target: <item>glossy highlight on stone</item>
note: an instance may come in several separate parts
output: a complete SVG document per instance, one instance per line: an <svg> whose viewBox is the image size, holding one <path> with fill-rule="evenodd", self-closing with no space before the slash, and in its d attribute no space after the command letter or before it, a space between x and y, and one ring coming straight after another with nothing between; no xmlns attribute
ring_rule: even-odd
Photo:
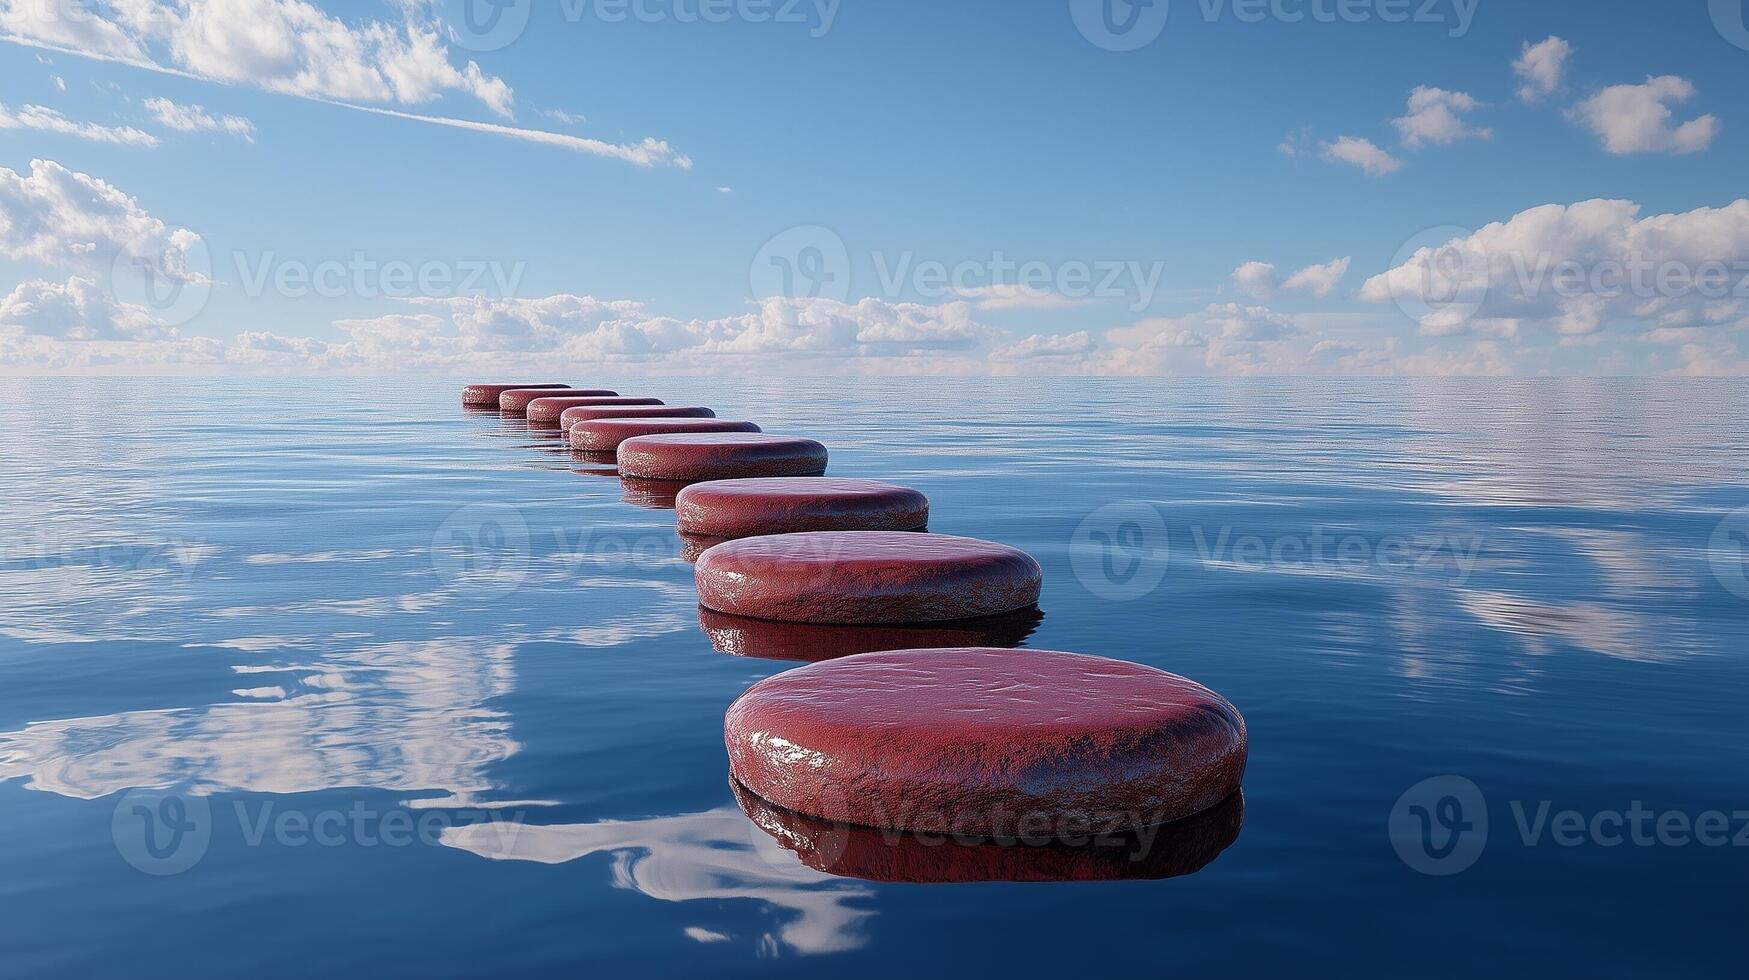
<svg viewBox="0 0 1749 980"><path fill-rule="evenodd" d="M512 415L520 415L525 414L530 403L538 398L562 396L571 397L617 397L617 392L601 389L566 389L560 392L548 389L515 388L503 391L499 397L498 406L502 412Z"/></svg>
<svg viewBox="0 0 1749 980"><path fill-rule="evenodd" d="M475 384L464 387L461 396L461 404L466 407L499 408L500 398L504 392L515 389L534 389L554 391L570 390L570 385L559 383L525 384L496 384Z"/></svg>
<svg viewBox="0 0 1749 980"><path fill-rule="evenodd" d="M1006 545L958 536L880 531L832 531L742 538L712 547L699 558L694 574L702 606L738 616L793 622L854 624L921 623L977 618L1036 606L1042 586L1042 569L1030 555Z"/></svg>
<svg viewBox="0 0 1749 980"><path fill-rule="evenodd" d="M721 613L700 606L700 626L716 650L729 655L774 660L818 662L870 652L901 649L969 647L1018 647L1036 630L1044 615L1037 607L975 619L936 623L871 625L836 625L776 622Z"/></svg>
<svg viewBox="0 0 1749 980"><path fill-rule="evenodd" d="M710 408L695 406L671 406L659 405L646 407L630 406L577 406L565 409L559 417L559 427L568 435L579 422L599 419L620 418L715 418L715 412Z"/></svg>
<svg viewBox="0 0 1749 980"><path fill-rule="evenodd" d="M1029 833L1051 835L1089 825L1115 833L1169 823L1205 811L1240 791L1248 750L1245 720L1229 702L1194 681L1142 665L1073 653L978 648L874 652L799 668L759 681L732 704L724 721L731 773L740 784L774 806L817 818L872 827L1010 837Z"/></svg>
<svg viewBox="0 0 1749 980"><path fill-rule="evenodd" d="M737 479L713 481L688 488L678 499L678 526L681 533L730 539L772 534L841 530L923 531L928 525L929 501L924 495L910 488L872 481L818 477Z"/></svg>
<svg viewBox="0 0 1749 980"><path fill-rule="evenodd" d="M760 427L750 422L709 418L683 418L661 419L641 417L622 419L598 419L578 421L571 426L571 447L580 452L593 452L613 454L626 439L647 435L704 432L761 432Z"/></svg>
<svg viewBox="0 0 1749 980"><path fill-rule="evenodd" d="M1241 792L1196 815L1154 828L1110 834L1076 830L1057 836L995 837L953 833L950 827L932 831L895 831L824 820L773 806L731 780L732 791L747 817L808 866L828 874L880 882L932 884L1000 881L1011 882L1157 880L1194 874L1210 864L1237 840L1243 824L1244 798Z"/></svg>
<svg viewBox="0 0 1749 980"><path fill-rule="evenodd" d="M538 398L529 403L525 411L529 424L558 428L560 415L567 409L575 407L645 407L660 406L664 404L660 399L641 397L605 397L564 395Z"/></svg>
<svg viewBox="0 0 1749 980"><path fill-rule="evenodd" d="M623 442L617 451L622 475L644 478L693 482L765 476L817 476L825 472L829 457L825 446L811 439L759 433L699 433L640 436Z"/></svg>

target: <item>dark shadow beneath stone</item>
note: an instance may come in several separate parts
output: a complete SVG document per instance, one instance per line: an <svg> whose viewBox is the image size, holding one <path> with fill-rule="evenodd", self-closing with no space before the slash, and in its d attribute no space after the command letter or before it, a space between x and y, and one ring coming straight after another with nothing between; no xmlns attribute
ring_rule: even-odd
<svg viewBox="0 0 1749 980"><path fill-rule="evenodd" d="M939 833L878 829L813 818L771 805L730 779L737 801L753 822L813 869L836 876L891 883L936 883L1155 880L1191 875L1206 867L1237 840L1243 823L1244 803L1242 792L1193 817L1155 827L1109 835L1077 823L1065 836L979 837L953 834L947 826ZM1041 825L1062 822L1042 818Z"/></svg>
<svg viewBox="0 0 1749 980"><path fill-rule="evenodd" d="M718 651L731 655L785 661L818 662L875 651L972 647L1018 647L1035 632L1045 616L1037 606L989 617L938 623L883 625L842 625L791 623L761 620L722 613L700 606L700 625Z"/></svg>

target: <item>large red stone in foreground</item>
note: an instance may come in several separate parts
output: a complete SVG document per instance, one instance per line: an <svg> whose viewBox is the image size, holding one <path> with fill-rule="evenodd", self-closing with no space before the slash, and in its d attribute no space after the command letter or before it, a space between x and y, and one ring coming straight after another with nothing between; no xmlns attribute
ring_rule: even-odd
<svg viewBox="0 0 1749 980"><path fill-rule="evenodd" d="M614 453L626 439L647 435L704 432L761 432L760 427L750 422L708 418L683 418L661 419L642 417L623 419L598 419L576 422L571 427L571 447L581 452Z"/></svg>
<svg viewBox="0 0 1749 980"><path fill-rule="evenodd" d="M568 433L581 421L611 418L714 418L716 413L710 408L694 406L652 406L645 408L634 406L576 406L563 411L559 418L560 429Z"/></svg>
<svg viewBox="0 0 1749 980"><path fill-rule="evenodd" d="M555 396L555 391L551 389L514 388L501 392L498 403L501 412L513 415L525 414L529 404L536 399ZM616 397L618 392L602 389L566 389L561 394L570 397Z"/></svg>
<svg viewBox="0 0 1749 980"><path fill-rule="evenodd" d="M664 404L660 399L643 397L630 397L574 396L566 395L537 398L529 403L525 411L529 424L550 427L558 427L562 412L573 407L642 407L660 406Z"/></svg>
<svg viewBox="0 0 1749 980"><path fill-rule="evenodd" d="M928 526L929 499L910 488L872 481L823 478L765 478L722 480L694 485L678 495L678 526L681 533L730 539L762 535L835 530L871 530L922 531Z"/></svg>
<svg viewBox="0 0 1749 980"><path fill-rule="evenodd" d="M1056 836L1069 827L1114 832L1161 825L1203 812L1239 792L1247 757L1247 729L1239 712L1222 697L1188 679L1143 665L1072 653L976 648L876 652L802 667L759 681L731 705L724 722L732 776L768 803L809 816L871 827L1005 837Z"/></svg>
<svg viewBox="0 0 1749 980"><path fill-rule="evenodd" d="M925 831L896 831L823 820L773 806L730 780L736 799L751 820L807 865L825 873L880 882L947 883L1002 881L1083 881L1156 880L1192 874L1207 866L1236 840L1243 824L1244 800L1242 792L1192 817L1156 828L1112 834L1074 828L1064 835L999 838Z"/></svg>
<svg viewBox="0 0 1749 980"><path fill-rule="evenodd" d="M504 392L515 389L566 390L570 388L568 384L556 383L543 384L481 384L469 385L462 390L461 402L463 406L498 408L500 404L500 397Z"/></svg>
<svg viewBox="0 0 1749 980"><path fill-rule="evenodd" d="M1026 553L1005 545L963 537L903 532L843 531L764 536L734 540L711 548L699 558L694 574L702 606L738 616L793 622L857 624L935 622L988 616L1036 606L1042 582L1041 566Z"/></svg>
<svg viewBox="0 0 1749 980"><path fill-rule="evenodd" d="M688 482L767 476L817 476L825 472L828 460L827 448L814 440L759 433L701 433L641 436L622 442L617 453L622 476Z"/></svg>

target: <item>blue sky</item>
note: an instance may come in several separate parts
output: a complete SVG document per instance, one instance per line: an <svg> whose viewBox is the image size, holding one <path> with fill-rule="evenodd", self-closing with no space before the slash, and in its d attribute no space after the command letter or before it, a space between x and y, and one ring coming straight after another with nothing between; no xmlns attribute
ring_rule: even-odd
<svg viewBox="0 0 1749 980"><path fill-rule="evenodd" d="M612 364L689 372L750 359L777 370L990 373L1745 373L1749 307L1737 302L1749 259L1749 208L1741 185L1749 130L1735 112L1749 69L1736 4L1453 0L1180 0L1136 12L1149 43L1118 53L1077 27L1099 0L941 3L808 0L757 24L758 0L721 0L722 22L702 22L698 0L648 0L615 23L613 0L507 6L509 35L475 36L456 0L110 0L73 19L44 16L59 0L0 0L0 179L0 228L0 371L470 371ZM1720 262L1731 285L1708 294L1666 285L1601 298L1517 276L1571 262L1581 278L1639 259L1688 272ZM183 275L199 301L161 309L124 270L185 249L194 235L202 267ZM101 221L61 197L93 180L132 201ZM383 283L385 262L438 271L437 289ZM1432 301L1416 293L1427 265L1470 275ZM1556 40L1537 56L1542 88L1524 94L1526 46ZM298 277L320 271L332 285L311 296ZM1597 199L1637 205L1538 212ZM927 274L936 263L957 281L941 288ZM406 115L510 128L490 132ZM1667 227L1656 217L1714 209Z"/></svg>

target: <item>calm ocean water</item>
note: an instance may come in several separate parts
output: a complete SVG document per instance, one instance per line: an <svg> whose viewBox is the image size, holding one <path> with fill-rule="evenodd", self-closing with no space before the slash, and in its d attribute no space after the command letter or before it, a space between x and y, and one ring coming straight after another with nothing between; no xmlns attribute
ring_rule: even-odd
<svg viewBox="0 0 1749 980"><path fill-rule="evenodd" d="M814 871L743 814L727 781L721 714L745 686L791 665L713 650L667 513L629 503L620 484L517 425L457 409L458 382L33 381L4 386L0 580L0 975L530 975L1007 975L1125 967L1139 974L1742 976L1749 874L1749 384L1617 381L1465 382L758 381L570 378L693 404L828 443L836 475L894 479L931 495L934 530L996 539L1030 550L1046 567L1043 617L1024 644L1146 662L1208 683L1245 712L1252 737L1242 831L1230 847L1188 877L1074 883L889 884Z"/></svg>

